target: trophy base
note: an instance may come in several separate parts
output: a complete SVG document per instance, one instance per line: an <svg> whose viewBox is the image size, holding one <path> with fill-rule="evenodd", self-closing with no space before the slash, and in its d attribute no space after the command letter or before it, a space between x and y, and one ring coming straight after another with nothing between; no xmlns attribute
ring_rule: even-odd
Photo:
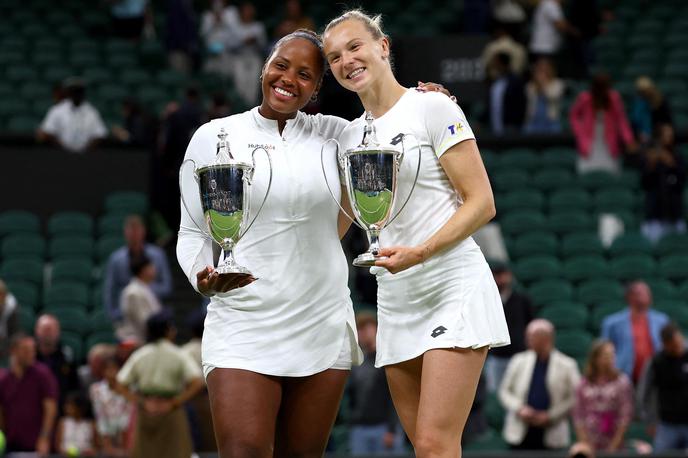
<svg viewBox="0 0 688 458"><path fill-rule="evenodd" d="M360 267L370 267L374 266L376 261L386 259L388 258L385 256L376 256L369 252L361 254L351 263L355 266Z"/></svg>
<svg viewBox="0 0 688 458"><path fill-rule="evenodd" d="M216 267L215 271L218 275L231 274L240 274L248 276L252 276L252 273L246 268L242 266L234 264L236 265L223 265Z"/></svg>

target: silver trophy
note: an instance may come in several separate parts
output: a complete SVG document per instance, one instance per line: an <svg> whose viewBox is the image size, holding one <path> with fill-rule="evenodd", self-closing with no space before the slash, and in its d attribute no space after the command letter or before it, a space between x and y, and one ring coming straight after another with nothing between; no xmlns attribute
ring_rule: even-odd
<svg viewBox="0 0 688 458"><path fill-rule="evenodd" d="M342 211L352 222L365 231L369 242L369 249L354 259L353 265L361 267L369 267L374 265L376 260L385 259L379 255L379 237L381 230L388 226L401 212L408 202L416 185L420 168L420 145L416 139L418 150L418 161L414 182L406 199L394 216L390 216L397 200L397 178L404 156L404 140L409 134L402 135L400 139L401 150L394 145L381 145L377 139L372 114L367 112L363 138L359 146L343 151L336 139L330 139L325 142L321 150L321 163L328 189ZM327 179L323 158L324 149L328 142L334 142L336 147L338 163L343 172L344 183L354 216L349 215L341 206L333 194Z"/></svg>
<svg viewBox="0 0 688 458"><path fill-rule="evenodd" d="M260 213L270 192L272 180L272 163L268 151L260 147L253 150L250 163L236 160L230 150L225 129L221 127L218 139L215 163L198 168L194 159L187 159L181 164L179 180L181 199L186 211L192 215L185 201L182 186L183 172L187 163L194 163L194 177L198 185L204 218L209 234L191 217L195 225L205 234L221 246L225 257L215 270L219 275L234 273L252 275L248 269L236 263L233 253L235 246L253 224ZM255 155L258 150L263 150L268 158L270 174L265 196L253 219L249 223L251 185L255 169Z"/></svg>

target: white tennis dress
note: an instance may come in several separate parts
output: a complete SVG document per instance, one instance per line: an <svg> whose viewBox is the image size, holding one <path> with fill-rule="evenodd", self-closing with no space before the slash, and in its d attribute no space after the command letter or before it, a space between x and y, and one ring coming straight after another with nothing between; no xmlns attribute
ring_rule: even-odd
<svg viewBox="0 0 688 458"><path fill-rule="evenodd" d="M469 237L425 262L394 275L385 269L372 267L371 272L377 274L378 290L378 325L376 366L380 367L412 359L433 348L471 348L504 346L511 343L500 297L488 265L478 245ZM462 110L447 97L438 93L424 94L408 89L397 103L386 113L373 121L380 143L399 143L400 134L413 134L404 139L405 154L398 180L398 196L394 211L399 207L410 191L417 167L418 148L413 137L421 144L421 167L417 185L405 209L380 235L380 246L416 246L427 240L450 219L462 202L440 164L439 157L450 148L461 141L475 138ZM344 149L357 146L361 141L365 120L361 117L350 124L339 138Z"/></svg>
<svg viewBox="0 0 688 458"><path fill-rule="evenodd" d="M225 127L232 155L237 159L251 163L251 152L260 145L270 153L273 170L272 187L264 207L253 226L239 242L235 250L236 261L249 269L258 280L248 286L213 296L208 307L202 344L204 376L214 368L237 368L274 376L308 376L330 368L347 369L363 360L357 341L353 309L347 284L348 266L337 232L338 207L326 189L320 158L321 143L329 138L336 137L348 122L340 118L320 115L312 116L299 112L295 118L287 121L283 134L279 134L277 121L266 119L255 108L250 111L206 123L194 135L185 154L200 167L214 162L220 128ZM196 290L196 274L213 263L211 242L194 224L191 217L200 225L204 224L198 188L189 169L181 187L191 215L183 207L177 254L180 265ZM256 152L256 168L251 191L251 219L265 196L269 175L268 159L263 151ZM337 163L331 152L325 159L326 172L335 197L340 198Z"/></svg>

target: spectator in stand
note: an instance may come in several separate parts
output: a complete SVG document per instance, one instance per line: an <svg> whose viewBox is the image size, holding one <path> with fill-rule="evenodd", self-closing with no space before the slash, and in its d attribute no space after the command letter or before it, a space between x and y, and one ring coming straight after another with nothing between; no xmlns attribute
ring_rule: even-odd
<svg viewBox="0 0 688 458"><path fill-rule="evenodd" d="M126 362L117 375L117 379L128 399L138 406L136 432L132 458L148 458L154 456L173 458L188 458L192 451L192 444L187 417L183 409L184 404L198 393L203 387L202 373L195 362L173 342L176 332L169 312L164 311L150 317L147 323L147 344L135 351Z"/></svg>
<svg viewBox="0 0 688 458"><path fill-rule="evenodd" d="M647 149L641 161L642 179L642 185L645 191L645 221L642 226L642 233L653 243L670 233L686 233L686 222L684 216L684 208L683 195L686 182L686 166L681 155L675 153L675 149L673 128L668 124L661 124L658 128L658 137L657 143Z"/></svg>
<svg viewBox="0 0 688 458"><path fill-rule="evenodd" d="M155 145L157 134L157 121L145 111L137 100L128 96L122 103L121 111L123 123L122 125L112 125L111 132L113 138L124 144L152 149Z"/></svg>
<svg viewBox="0 0 688 458"><path fill-rule="evenodd" d="M91 410L88 398L79 391L68 393L65 399L63 408L64 414L58 421L56 431L55 444L55 448L57 452L65 456L95 456L97 453L97 435L94 422L91 416Z"/></svg>
<svg viewBox="0 0 688 458"><path fill-rule="evenodd" d="M315 30L315 25L312 19L303 13L302 6L299 0L286 0L284 4L285 12L285 18L275 27L274 36L275 41L299 29Z"/></svg>
<svg viewBox="0 0 688 458"><path fill-rule="evenodd" d="M237 26L237 36L239 45L233 58L233 79L237 91L242 98L250 107L257 103L260 90L260 80L255 76L260 74L263 63L264 52L267 44L267 37L264 25L255 19L256 11L253 3L244 1L240 7L239 16L240 20ZM288 3L295 3L293 0Z"/></svg>
<svg viewBox="0 0 688 458"><path fill-rule="evenodd" d="M166 3L167 14L166 19L166 31L165 42L168 53L169 64L171 68L181 73L188 74L194 69L199 53L199 43L197 32L196 17L193 4L193 0L168 0Z"/></svg>
<svg viewBox="0 0 688 458"><path fill-rule="evenodd" d="M490 84L489 95L489 121L494 135L502 135L511 131L520 132L522 128L525 114L526 104L524 87L520 78L512 73L510 55L505 53L497 53L490 64L490 72L494 72L495 77Z"/></svg>
<svg viewBox="0 0 688 458"><path fill-rule="evenodd" d="M513 289L513 274L506 262L491 262L491 269L502 300L506 320L511 340L511 345L489 349L484 370L488 392L496 392L503 377L510 360L514 355L526 350L526 326L535 318L531 299L527 295Z"/></svg>
<svg viewBox="0 0 688 458"><path fill-rule="evenodd" d="M492 18L496 29L502 29L515 38L520 39L526 22L527 16L522 4L523 2L519 0L491 0Z"/></svg>
<svg viewBox="0 0 688 458"><path fill-rule="evenodd" d="M121 366L118 360L114 355L105 360L104 364L103 379L90 386L89 395L93 408L97 432L101 441L102 452L107 456L123 457L128 455L128 443L127 434L133 420L133 407L125 397L120 394L116 378Z"/></svg>
<svg viewBox="0 0 688 458"><path fill-rule="evenodd" d="M358 341L364 354L364 360L362 364L352 368L347 390L349 394L350 408L350 429L349 442L351 454L355 456L389 453L403 454L403 436L387 383L384 370L374 366L376 351L377 321L374 313L367 311L363 311L356 314L356 323L358 335Z"/></svg>
<svg viewBox="0 0 688 458"><path fill-rule="evenodd" d="M207 56L205 60L204 71L215 73L225 76L231 76L233 67L232 53L239 44L237 33L237 27L239 23L239 14L237 8L232 5L228 5L226 0L213 0L210 4L210 9L205 11L202 16L200 34L204 41Z"/></svg>
<svg viewBox="0 0 688 458"><path fill-rule="evenodd" d="M663 347L662 351L655 355L647 367L639 386L638 395L643 414L643 420L651 425L651 429L655 430L654 437L654 453L660 453L672 450L686 450L688 446L688 353L685 346L685 341L680 329L673 322L662 327L661 336Z"/></svg>
<svg viewBox="0 0 688 458"><path fill-rule="evenodd" d="M152 23L152 17L148 8L148 0L105 0L111 5L110 12L112 19L112 28L115 35L121 38L138 40L141 39L147 22Z"/></svg>
<svg viewBox="0 0 688 458"><path fill-rule="evenodd" d="M19 331L18 308L17 300L8 290L5 282L0 279L0 359L7 357L9 346L9 342L12 336Z"/></svg>
<svg viewBox="0 0 688 458"><path fill-rule="evenodd" d="M162 310L162 305L151 288L156 279L156 269L152 261L147 256L143 255L131 259L130 266L132 277L129 283L121 293L120 302L120 312L123 320L118 324L116 333L118 338L123 341L130 340L143 344L146 338L146 322L149 317Z"/></svg>
<svg viewBox="0 0 688 458"><path fill-rule="evenodd" d="M642 145L648 145L659 136L664 125L673 128L672 114L671 110L664 96L649 77L645 76L640 76L635 83L636 95L633 102L630 119L639 141Z"/></svg>
<svg viewBox="0 0 688 458"><path fill-rule="evenodd" d="M533 61L540 57L546 57L555 60L562 47L564 36L566 34L577 36L579 32L567 22L561 4L563 0L541 0L536 8L533 16L532 33L529 48Z"/></svg>
<svg viewBox="0 0 688 458"><path fill-rule="evenodd" d="M48 314L42 314L37 320L35 325L34 334L37 346L37 360L49 367L49 368L58 381L59 395L59 401L58 405L61 413L61 404L68 392L79 390L79 382L73 354L70 347L62 346L60 339L61 331L60 323L55 316Z"/></svg>
<svg viewBox="0 0 688 458"><path fill-rule="evenodd" d="M607 75L599 74L592 78L590 89L579 94L570 110L570 124L576 140L579 154L578 167L579 174L594 171L606 171L612 173L619 173L621 166L619 161L624 145L631 153L637 149L632 132L625 111L623 102L619 93L611 88L610 80Z"/></svg>
<svg viewBox="0 0 688 458"><path fill-rule="evenodd" d="M561 132L560 118L561 104L565 88L564 82L557 77L555 69L551 61L546 58L540 58L533 66L531 79L526 85L527 104L524 131L528 133L548 134Z"/></svg>
<svg viewBox="0 0 688 458"><path fill-rule="evenodd" d="M625 297L628 308L605 317L602 322L601 337L612 342L616 350L616 367L626 374L635 384L638 380L645 365L660 348L660 331L670 321L666 314L651 309L652 301L652 294L648 284L641 280L632 281L626 288Z"/></svg>
<svg viewBox="0 0 688 458"><path fill-rule="evenodd" d="M572 53L572 65L566 67L573 71L567 74L579 79L588 77L588 68L594 61L594 57L591 42L599 33L602 16L597 0L577 0L570 2L567 15L571 26L579 32L573 34L570 46Z"/></svg>
<svg viewBox="0 0 688 458"><path fill-rule="evenodd" d="M57 382L49 368L36 361L36 344L32 337L19 333L12 338L10 345L10 363L8 369L0 368L0 430L4 432L6 443L5 451L9 453L14 452L38 452L42 457L50 453L53 427L56 418L58 389Z"/></svg>
<svg viewBox="0 0 688 458"><path fill-rule="evenodd" d="M576 390L576 401L573 412L574 424L578 441L587 443L596 450L602 452L615 452L624 448L624 437L629 424L633 418L633 387L629 378L615 367L615 353L613 343L601 339L594 342L585 365L585 374Z"/></svg>
<svg viewBox="0 0 688 458"><path fill-rule="evenodd" d="M543 319L534 319L527 327L526 334L529 350L516 354L510 361L499 389L499 398L507 413L502 436L513 449L532 450L559 449L569 445L570 437L568 417L575 401L575 390L579 383L580 377L576 361L558 351L554 346L554 327L551 322Z"/></svg>
<svg viewBox="0 0 688 458"><path fill-rule="evenodd" d="M499 76L493 66L495 56L499 53L504 53L510 56L510 65L511 73L517 76L521 77L526 69L527 61L527 55L526 48L512 37L503 26L497 26L493 40L489 42L483 50L482 61L486 69L489 78L493 80Z"/></svg>
<svg viewBox="0 0 688 458"><path fill-rule="evenodd" d="M100 381L104 377L105 363L109 358L114 357L116 350L116 345L105 343L99 343L92 346L87 355L87 364L80 366L77 371L79 379L80 386L87 390L95 383Z"/></svg>
<svg viewBox="0 0 688 458"><path fill-rule="evenodd" d="M64 86L67 96L64 100L51 107L41 124L37 132L37 141L54 144L70 152L81 153L91 150L106 136L108 132L97 109L86 100L86 87L84 81L79 78L72 77L65 81Z"/></svg>
<svg viewBox="0 0 688 458"><path fill-rule="evenodd" d="M151 260L155 268L156 278L150 287L160 302L172 293L172 282L169 264L165 252L157 246L146 242L146 227L141 217L137 215L129 215L124 222L124 236L126 245L118 249L111 254L105 268L103 292L103 298L105 309L114 322L122 319L120 304L121 293L132 278L131 269L131 261L144 256Z"/></svg>

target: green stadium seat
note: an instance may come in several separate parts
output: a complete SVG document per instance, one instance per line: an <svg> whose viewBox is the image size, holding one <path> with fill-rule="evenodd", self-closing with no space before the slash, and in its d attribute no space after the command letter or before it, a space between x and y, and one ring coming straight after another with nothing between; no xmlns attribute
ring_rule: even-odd
<svg viewBox="0 0 688 458"><path fill-rule="evenodd" d="M21 259L10 259L4 260L0 266L0 278L8 282L19 281L26 281L31 282L40 287L43 283L43 263L41 258L33 258L28 257Z"/></svg>
<svg viewBox="0 0 688 458"><path fill-rule="evenodd" d="M658 278L645 279L645 280L650 288L652 293L653 298L656 300L669 300L674 299L681 297L678 289L672 282L666 279Z"/></svg>
<svg viewBox="0 0 688 458"><path fill-rule="evenodd" d="M40 303L40 295L39 293L40 289L36 284L25 281L13 281L7 285L10 293L15 296L19 304L19 308L36 309Z"/></svg>
<svg viewBox="0 0 688 458"><path fill-rule="evenodd" d="M513 148L500 152L498 165L500 169L511 169L530 170L535 169L540 165L538 156L531 148Z"/></svg>
<svg viewBox="0 0 688 458"><path fill-rule="evenodd" d="M68 259L55 261L52 266L52 282L55 283L63 281L71 281L89 283L94 277L94 268L91 260L88 258L79 259L75 258L70 258Z"/></svg>
<svg viewBox="0 0 688 458"><path fill-rule="evenodd" d="M614 277L624 282L636 279L644 279L654 276L656 269L656 264L652 256L645 254L632 254L613 258L610 264L612 273Z"/></svg>
<svg viewBox="0 0 688 458"><path fill-rule="evenodd" d="M147 71L135 68L129 68L122 71L118 80L123 84L127 85L133 89L138 89L139 86L149 83L151 80L151 76Z"/></svg>
<svg viewBox="0 0 688 458"><path fill-rule="evenodd" d="M500 170L498 169L490 175L491 181L496 191L505 192L509 192L514 190L527 188L530 180L528 173L522 170Z"/></svg>
<svg viewBox="0 0 688 458"><path fill-rule="evenodd" d="M577 153L574 148L564 147L551 147L543 150L539 158L542 166L550 168L554 167L558 168L562 168L573 171L575 169L577 158Z"/></svg>
<svg viewBox="0 0 688 458"><path fill-rule="evenodd" d="M594 191L599 189L611 187L616 187L618 182L618 177L615 175L607 172L597 171L586 173L580 176L577 181L578 185L590 191Z"/></svg>
<svg viewBox="0 0 688 458"><path fill-rule="evenodd" d="M499 401L497 393L488 393L485 402L485 412L488 424L494 429L498 431L502 430L506 413L500 401Z"/></svg>
<svg viewBox="0 0 688 458"><path fill-rule="evenodd" d="M580 255L566 260L563 265L563 275L569 280L573 282L603 278L608 275L608 267L607 263L603 257L599 255Z"/></svg>
<svg viewBox="0 0 688 458"><path fill-rule="evenodd" d="M626 233L616 238L612 243L609 249L610 255L614 257L623 255L638 254L652 254L653 248L651 244L642 234L634 232Z"/></svg>
<svg viewBox="0 0 688 458"><path fill-rule="evenodd" d="M5 78L9 81L15 83L21 83L32 80L38 80L38 73L36 69L32 66L26 65L14 65L6 69L5 74Z"/></svg>
<svg viewBox="0 0 688 458"><path fill-rule="evenodd" d="M97 97L102 100L109 104L111 103L118 105L129 95L129 91L124 85L115 83L107 83L100 86L97 91Z"/></svg>
<svg viewBox="0 0 688 458"><path fill-rule="evenodd" d="M595 335L599 335L602 325L603 320L608 316L614 313L618 312L627 308L627 306L623 301L619 300L620 301L613 301L601 303L593 308L591 312L590 319L589 328Z"/></svg>
<svg viewBox="0 0 688 458"><path fill-rule="evenodd" d="M27 256L37 258L43 258L45 254L46 246L45 240L40 235L30 233L23 235L15 233L2 239L1 254L3 259L14 258L22 258Z"/></svg>
<svg viewBox="0 0 688 458"><path fill-rule="evenodd" d="M21 115L11 116L8 120L6 124L7 130L12 132L24 134L29 135L33 134L37 129L42 121L41 117L33 115L28 114L26 115Z"/></svg>
<svg viewBox="0 0 688 458"><path fill-rule="evenodd" d="M19 233L23 234L27 233L38 233L40 226L38 217L33 213L22 210L9 210L0 213L0 236L3 236L14 233Z"/></svg>
<svg viewBox="0 0 688 458"><path fill-rule="evenodd" d="M157 82L165 87L169 89L175 89L183 87L187 82L187 77L183 74L176 71L169 69L161 70L157 73L156 78Z"/></svg>
<svg viewBox="0 0 688 458"><path fill-rule="evenodd" d="M643 421L633 421L629 424L625 436L628 441L637 440L652 444L654 439L647 433L648 427L647 423Z"/></svg>
<svg viewBox="0 0 688 458"><path fill-rule="evenodd" d="M523 210L525 211L513 212L499 219L499 222L502 232L510 236L516 236L528 232L537 231L545 228L546 222L544 215L541 213L529 210Z"/></svg>
<svg viewBox="0 0 688 458"><path fill-rule="evenodd" d="M28 99L34 99L50 97L51 87L42 82L30 81L20 86L19 92L23 98ZM58 55L57 57L58 61L60 58Z"/></svg>
<svg viewBox="0 0 688 458"><path fill-rule="evenodd" d="M142 64L152 69L156 69L163 68L166 61L166 51L163 46L159 41L147 40L142 42L139 48L139 52Z"/></svg>
<svg viewBox="0 0 688 458"><path fill-rule="evenodd" d="M497 208L497 212L501 215L510 211L517 210L533 210L538 211L542 210L544 203L544 197L542 193L536 190L513 190L515 191L503 193L499 199L496 199Z"/></svg>
<svg viewBox="0 0 688 458"><path fill-rule="evenodd" d="M148 212L148 199L146 195L140 192L134 191L118 191L108 194L105 198L105 210L109 213L126 213L144 215Z"/></svg>
<svg viewBox="0 0 688 458"><path fill-rule="evenodd" d="M599 304L607 302L623 300L624 292L623 288L619 282L615 280L605 279L595 279L583 282L577 289L577 300L586 304L595 306Z"/></svg>
<svg viewBox="0 0 688 458"><path fill-rule="evenodd" d="M657 255L662 256L681 254L688 255L688 234L669 234L660 239L656 246L656 251Z"/></svg>
<svg viewBox="0 0 688 458"><path fill-rule="evenodd" d="M604 255L604 249L597 234L593 232L576 232L574 233L567 234L562 238L561 249L561 255L565 257L572 257L578 255Z"/></svg>
<svg viewBox="0 0 688 458"><path fill-rule="evenodd" d="M586 307L574 308L555 306L544 306L537 316L549 320L554 325L557 330L575 330L584 331L587 329L588 319L588 312Z"/></svg>
<svg viewBox="0 0 688 458"><path fill-rule="evenodd" d="M549 196L549 205L550 211L559 211L580 210L585 211L590 207L591 201L590 194L585 190L577 188L563 188L553 191Z"/></svg>
<svg viewBox="0 0 688 458"><path fill-rule="evenodd" d="M684 62L669 62L663 69L662 73L663 77L668 78L683 78L688 72L688 63Z"/></svg>
<svg viewBox="0 0 688 458"><path fill-rule="evenodd" d="M594 194L593 200L596 212L603 213L614 212L620 210L631 210L640 204L634 193L628 189L601 189Z"/></svg>
<svg viewBox="0 0 688 458"><path fill-rule="evenodd" d="M528 290L530 296L535 305L540 306L546 306L556 301L570 301L573 297L573 287L569 281L558 279L550 279L546 280L543 280L533 283Z"/></svg>
<svg viewBox="0 0 688 458"><path fill-rule="evenodd" d="M96 244L96 257L99 262L104 262L109 258L110 254L125 244L125 241L122 235L105 235L98 240Z"/></svg>
<svg viewBox="0 0 688 458"><path fill-rule="evenodd" d="M115 212L113 213L107 213L98 219L98 233L102 236L122 236L124 222L127 216L127 212Z"/></svg>
<svg viewBox="0 0 688 458"><path fill-rule="evenodd" d="M69 57L68 61L72 67L77 68L83 69L100 67L103 65L102 60L100 54L96 53L84 52L79 52L77 53L72 53Z"/></svg>
<svg viewBox="0 0 688 458"><path fill-rule="evenodd" d="M520 258L525 256L540 255L547 255L556 256L558 247L557 237L552 233L548 232L534 231L536 232L527 232L519 236L514 242L509 254L514 258Z"/></svg>
<svg viewBox="0 0 688 458"><path fill-rule="evenodd" d="M567 329L556 333L555 342L556 348L563 353L575 359L585 358L587 355L593 340L593 336L587 332L580 329Z"/></svg>
<svg viewBox="0 0 688 458"><path fill-rule="evenodd" d="M44 291L44 303L45 307L52 307L85 310L89 304L89 294L88 283L84 282L68 281L54 281L52 285Z"/></svg>
<svg viewBox="0 0 688 458"><path fill-rule="evenodd" d="M73 75L74 71L70 66L64 63L62 63L47 67L43 70L43 80L50 84L61 83L67 78Z"/></svg>
<svg viewBox="0 0 688 458"><path fill-rule="evenodd" d="M105 311L101 309L95 309L89 316L90 331L93 333L102 332L112 332L114 328L114 325L112 321Z"/></svg>
<svg viewBox="0 0 688 458"><path fill-rule="evenodd" d="M558 234L564 234L588 231L595 229L596 221L589 214L582 211L560 211L562 212L551 213L548 218L546 226L549 230Z"/></svg>
<svg viewBox="0 0 688 458"><path fill-rule="evenodd" d="M93 257L94 251L94 244L93 239L89 236L83 236L76 235L72 236L59 236L51 240L49 248L49 253L52 260L61 260L69 258L82 258L89 259Z"/></svg>
<svg viewBox="0 0 688 458"><path fill-rule="evenodd" d="M669 300L663 300L661 301L655 301L654 308L667 314L671 320L678 324L678 326L684 330L688 328L688 302L676 300L671 301Z"/></svg>
<svg viewBox="0 0 688 458"><path fill-rule="evenodd" d="M662 257L659 262L658 273L661 277L676 281L682 281L688 278L688 255L682 255L678 254L676 255L671 255Z"/></svg>
<svg viewBox="0 0 688 458"><path fill-rule="evenodd" d="M542 169L534 174L530 184L535 187L542 190L547 191L559 188L565 188L572 184L574 177L572 172L563 168L548 168L546 169Z"/></svg>
<svg viewBox="0 0 688 458"><path fill-rule="evenodd" d="M53 30L60 38L72 40L76 38L84 37L84 33L82 29L77 25L73 23L65 23L54 30Z"/></svg>
<svg viewBox="0 0 688 458"><path fill-rule="evenodd" d="M33 335L36 319L36 315L33 309L28 307L18 307L17 313L19 324L20 329L26 334Z"/></svg>
<svg viewBox="0 0 688 458"><path fill-rule="evenodd" d="M508 445L504 440L500 432L489 428L485 432L462 446L462 449L471 452L476 452L485 451L494 452L505 451L509 449Z"/></svg>
<svg viewBox="0 0 688 458"><path fill-rule="evenodd" d="M53 237L60 235L92 235L94 223L92 217L86 213L82 212L61 212L53 215L48 221L48 233Z"/></svg>
<svg viewBox="0 0 688 458"><path fill-rule="evenodd" d="M514 269L515 276L522 282L527 283L546 278L560 277L561 267L560 263L557 258L552 256L539 255L537 256L525 257L518 261Z"/></svg>
<svg viewBox="0 0 688 458"><path fill-rule="evenodd" d="M98 86L104 83L109 82L112 78L111 73L107 70L103 68L97 67L99 68L86 68L82 73L84 78L90 86Z"/></svg>

